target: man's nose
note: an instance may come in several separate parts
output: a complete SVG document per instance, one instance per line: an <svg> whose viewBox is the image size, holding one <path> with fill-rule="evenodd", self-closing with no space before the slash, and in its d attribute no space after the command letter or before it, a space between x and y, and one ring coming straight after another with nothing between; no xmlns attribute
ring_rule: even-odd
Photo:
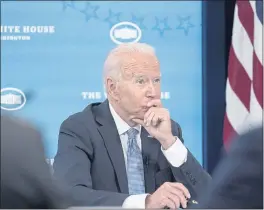
<svg viewBox="0 0 264 210"><path fill-rule="evenodd" d="M153 83L150 82L148 86L147 95L147 97L155 98L157 94L156 92L155 85L154 87Z"/></svg>

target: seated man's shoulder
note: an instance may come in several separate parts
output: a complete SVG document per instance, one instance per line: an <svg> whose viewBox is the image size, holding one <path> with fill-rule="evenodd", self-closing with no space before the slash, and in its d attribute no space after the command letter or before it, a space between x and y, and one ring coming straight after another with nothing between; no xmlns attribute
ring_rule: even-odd
<svg viewBox="0 0 264 210"><path fill-rule="evenodd" d="M250 131L239 136L234 140L230 146L229 151L230 149L229 153L231 152L235 154L238 150L239 151L242 153L246 152L245 154L250 152L248 151L253 151L255 155L256 154L262 154L263 152L263 127L256 127Z"/></svg>
<svg viewBox="0 0 264 210"><path fill-rule="evenodd" d="M2 116L1 117L1 124L2 128L4 126L8 127L13 126L14 129L14 126L17 130L18 128L21 129L36 130L36 129L33 124L26 120L25 119L13 116L10 116L4 115Z"/></svg>
<svg viewBox="0 0 264 210"><path fill-rule="evenodd" d="M74 113L70 115L62 122L62 126L68 126L74 124L85 124L91 122L89 121L94 121L94 110L100 103L92 103L87 106L81 111Z"/></svg>

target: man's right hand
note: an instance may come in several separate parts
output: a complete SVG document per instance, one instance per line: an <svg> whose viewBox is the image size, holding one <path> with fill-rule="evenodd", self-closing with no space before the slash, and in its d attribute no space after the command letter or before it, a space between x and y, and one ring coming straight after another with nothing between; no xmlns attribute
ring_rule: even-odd
<svg viewBox="0 0 264 210"><path fill-rule="evenodd" d="M152 194L147 196L146 201L146 208L161 208L168 207L171 209L175 209L180 207L181 206L184 208L188 207L187 206L187 199L191 198L190 197L190 194L188 190L184 185L180 183L176 183L166 182L161 186Z"/></svg>

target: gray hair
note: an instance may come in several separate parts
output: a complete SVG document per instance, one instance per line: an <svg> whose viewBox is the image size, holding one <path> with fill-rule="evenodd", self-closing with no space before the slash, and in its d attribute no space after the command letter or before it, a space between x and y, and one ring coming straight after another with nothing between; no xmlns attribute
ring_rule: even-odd
<svg viewBox="0 0 264 210"><path fill-rule="evenodd" d="M124 44L121 44L117 46L117 47L110 51L106 60L104 64L103 72L104 84L106 79L106 78L110 76L116 79L120 76L121 72L120 71L121 69L120 62L122 55L137 52L155 56L156 55L155 50L153 47L147 44L143 43L128 43Z"/></svg>

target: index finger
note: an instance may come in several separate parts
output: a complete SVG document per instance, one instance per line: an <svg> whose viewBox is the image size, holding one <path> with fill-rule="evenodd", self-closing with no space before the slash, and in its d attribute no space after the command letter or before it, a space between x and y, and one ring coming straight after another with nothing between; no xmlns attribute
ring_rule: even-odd
<svg viewBox="0 0 264 210"><path fill-rule="evenodd" d="M192 197L191 196L188 189L182 184L180 183L170 183L172 187L174 187L182 191L184 195L188 198Z"/></svg>
<svg viewBox="0 0 264 210"><path fill-rule="evenodd" d="M153 107L151 106L158 107L162 107L162 104L160 99L154 99L150 101L147 105L149 107Z"/></svg>

